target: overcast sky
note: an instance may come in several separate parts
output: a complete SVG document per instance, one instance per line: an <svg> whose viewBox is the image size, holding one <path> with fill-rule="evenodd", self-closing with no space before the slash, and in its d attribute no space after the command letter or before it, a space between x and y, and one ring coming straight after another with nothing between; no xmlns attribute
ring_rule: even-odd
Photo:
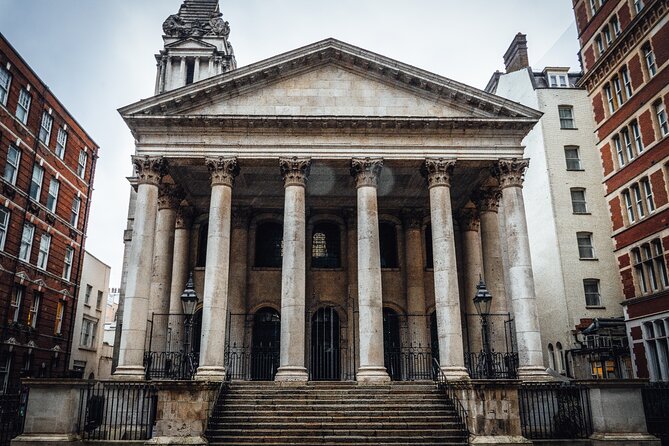
<svg viewBox="0 0 669 446"><path fill-rule="evenodd" d="M579 72L577 37L570 0L349 0L221 0L221 9L232 30L230 37L240 67L328 37L332 37L479 88L484 88L492 73L503 69L502 56L516 33L522 32L528 35L530 62L539 71L545 66L568 66ZM0 30L86 130L101 147L96 173L86 249L112 267L110 287L119 286L123 249L122 238L126 220L129 187L125 178L132 173L130 157L134 150L133 139L115 109L153 95L155 76L155 53L162 48L162 23L169 15L177 12L182 0L0 0Z"/></svg>

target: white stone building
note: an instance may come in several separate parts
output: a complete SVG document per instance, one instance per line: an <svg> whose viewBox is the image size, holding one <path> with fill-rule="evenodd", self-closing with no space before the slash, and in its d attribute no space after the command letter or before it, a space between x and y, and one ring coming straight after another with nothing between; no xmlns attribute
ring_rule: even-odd
<svg viewBox="0 0 669 446"><path fill-rule="evenodd" d="M523 141L526 157L530 158L532 167L526 174L524 195L532 260L546 366L573 377L584 378L629 377L629 353L611 356L611 348L620 347L622 352L627 350L624 341L624 325L620 303L623 299L616 261L613 253L612 230L603 187L603 171L596 145L594 120L586 89L575 87L580 75L569 72L569 67L547 67L540 72L534 72L528 63L525 35L518 34L505 55L506 73L495 73L485 90L541 111L544 116ZM615 325L617 317L618 335L613 337L614 345L597 345L611 339L609 328ZM604 347L605 353L597 353L598 347ZM607 329L595 330L605 324Z"/></svg>

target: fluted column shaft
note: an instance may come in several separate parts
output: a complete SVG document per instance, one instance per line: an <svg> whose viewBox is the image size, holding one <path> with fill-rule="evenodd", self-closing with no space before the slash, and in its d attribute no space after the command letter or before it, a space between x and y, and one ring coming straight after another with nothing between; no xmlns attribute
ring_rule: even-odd
<svg viewBox="0 0 669 446"><path fill-rule="evenodd" d="M529 160L504 159L498 161L493 170L494 175L498 178L502 192L502 207L505 222L504 231L505 239L508 246L508 272L509 280L508 287L513 309L519 357L519 367L518 374L520 379L529 380L542 380L547 378L543 362L537 303L535 293L522 188L524 173L529 164Z"/></svg>
<svg viewBox="0 0 669 446"><path fill-rule="evenodd" d="M302 158L280 159L280 169L284 180L285 194L283 236L282 280L281 293L281 325L280 366L275 377L276 381L306 381L308 376L305 364L305 305L306 273L306 226L305 189L310 167L310 160Z"/></svg>
<svg viewBox="0 0 669 446"><path fill-rule="evenodd" d="M388 382L390 379L384 365L383 327L382 286L378 216L377 191L378 179L384 162L380 159L367 159L353 159L351 171L356 180L357 194L357 231L358 275L359 339L359 367L357 373L357 381L363 383L371 383Z"/></svg>
<svg viewBox="0 0 669 446"><path fill-rule="evenodd" d="M189 266L190 231L191 225L192 210L186 207L182 207L177 210L174 232L174 244L172 270L170 292L170 301L169 314L183 314L183 308L181 297L188 280ZM170 324L168 351L182 351L184 346L184 322L182 317L171 317Z"/></svg>
<svg viewBox="0 0 669 446"><path fill-rule="evenodd" d="M225 381L224 351L227 315L231 216L232 190L234 179L239 171L236 158L206 158L206 163L211 175L212 186L210 202L203 302L201 345L200 358L196 379L200 380Z"/></svg>
<svg viewBox="0 0 669 446"><path fill-rule="evenodd" d="M137 173L138 183L135 217L133 228L133 236L128 264L128 270L118 366L114 375L114 379L144 379L143 359L147 325L157 211L158 197L158 186L165 172L166 164L163 158L133 156L132 160Z"/></svg>
<svg viewBox="0 0 669 446"><path fill-rule="evenodd" d="M448 379L467 379L468 375L464 365L464 358L459 291L453 228L453 223L450 192L450 181L452 172L455 165L455 160L449 159L427 159L425 165L425 171L429 185L433 250L436 316L439 347L440 367Z"/></svg>
<svg viewBox="0 0 669 446"><path fill-rule="evenodd" d="M419 210L413 209L403 211L406 252L406 275L408 323L411 347L427 347L430 342L427 329L427 323L424 281L424 259L422 243L422 233L423 213Z"/></svg>

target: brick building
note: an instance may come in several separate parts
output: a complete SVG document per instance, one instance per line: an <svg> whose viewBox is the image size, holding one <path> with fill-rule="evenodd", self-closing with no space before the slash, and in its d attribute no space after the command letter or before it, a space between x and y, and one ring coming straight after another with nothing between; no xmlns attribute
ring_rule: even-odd
<svg viewBox="0 0 669 446"><path fill-rule="evenodd" d="M1 179L0 186L0 392L17 385L20 376L61 376L67 368L78 285L98 146L82 128L4 37L0 34L0 158Z"/></svg>
<svg viewBox="0 0 669 446"><path fill-rule="evenodd" d="M623 304L635 376L655 380L669 380L667 336L669 319L669 280L666 267L669 256L669 208L667 186L669 171L669 127L666 108L669 104L669 71L666 64L669 59L669 0L574 0L574 8L579 35L584 74L579 84L588 90L595 118L597 146L602 160L605 193L611 215L615 253L619 266L625 300Z"/></svg>

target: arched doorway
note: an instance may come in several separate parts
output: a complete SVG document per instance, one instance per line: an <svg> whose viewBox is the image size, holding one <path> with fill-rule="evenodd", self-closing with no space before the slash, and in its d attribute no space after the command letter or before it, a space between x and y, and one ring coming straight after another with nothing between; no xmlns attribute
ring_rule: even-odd
<svg viewBox="0 0 669 446"><path fill-rule="evenodd" d="M383 328L384 350L384 364L389 375L392 380L397 381L401 380L402 375L401 364L401 355L400 321L397 313L389 308L383 308Z"/></svg>
<svg viewBox="0 0 669 446"><path fill-rule="evenodd" d="M332 307L325 307L316 311L312 317L311 324L311 356L310 379L316 381L337 381L341 379L340 362L340 322L338 312Z"/></svg>
<svg viewBox="0 0 669 446"><path fill-rule="evenodd" d="M252 345L251 354L251 379L261 381L269 381L273 380L279 366L280 338L280 317L278 312L271 308L262 308L255 313L253 323Z"/></svg>

